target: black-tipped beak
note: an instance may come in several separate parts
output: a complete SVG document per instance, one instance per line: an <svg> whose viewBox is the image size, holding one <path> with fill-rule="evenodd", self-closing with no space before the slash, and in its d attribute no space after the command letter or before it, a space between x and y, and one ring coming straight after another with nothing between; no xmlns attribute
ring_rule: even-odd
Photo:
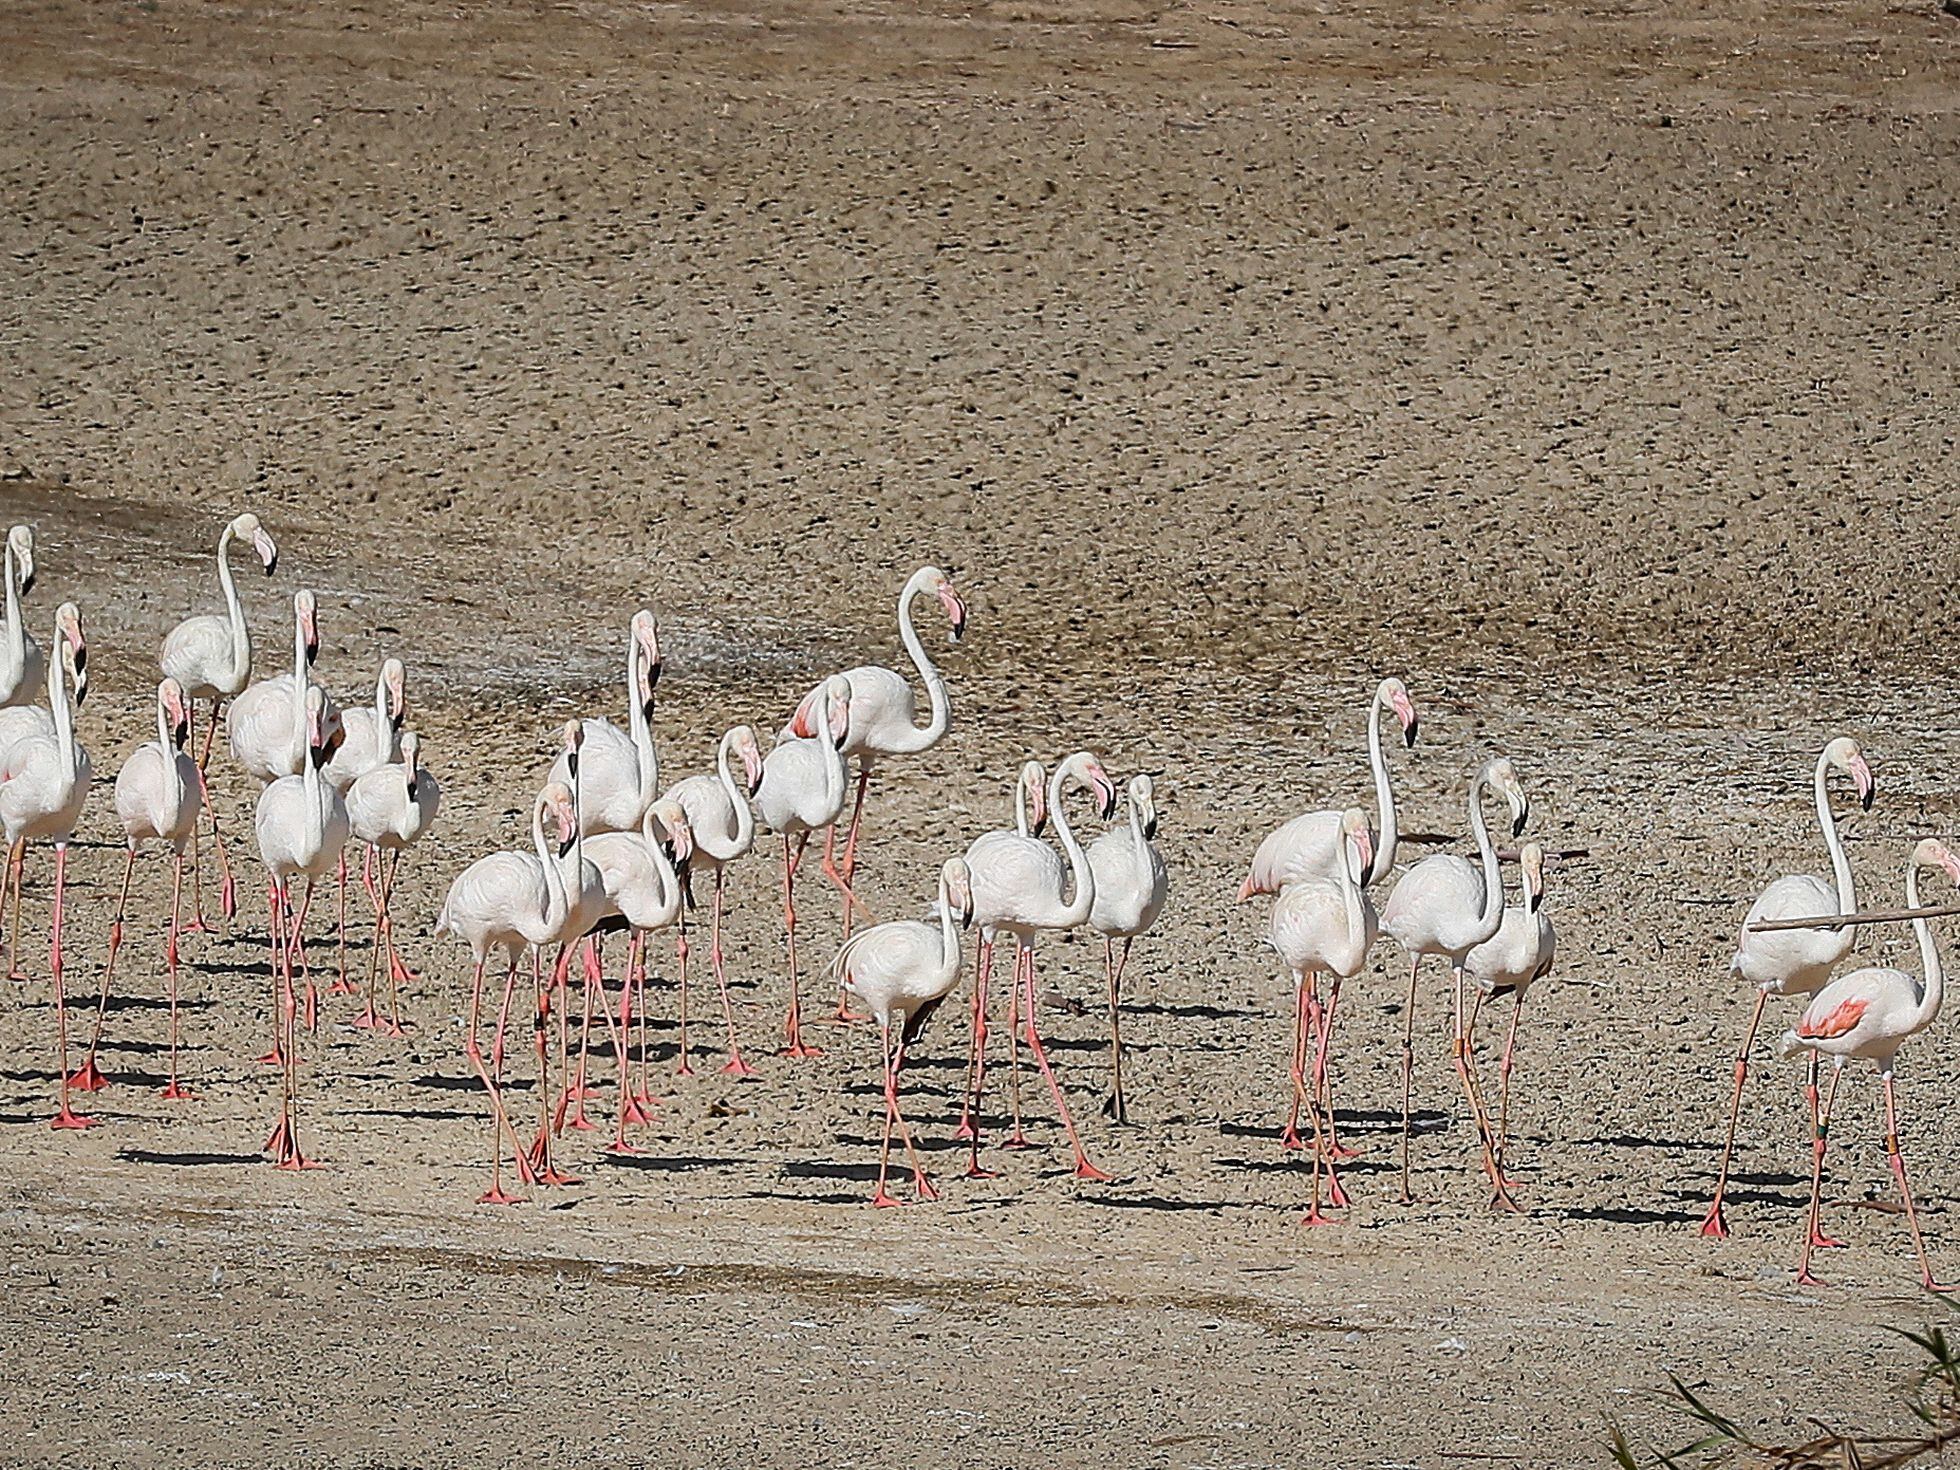
<svg viewBox="0 0 1960 1470"><path fill-rule="evenodd" d="M1543 896L1541 892L1533 891L1529 897L1528 911L1534 914L1538 912L1541 905Z"/></svg>
<svg viewBox="0 0 1960 1470"><path fill-rule="evenodd" d="M278 554L276 550L273 555L264 561L264 573L269 577L273 575L276 571L278 562Z"/></svg>
<svg viewBox="0 0 1960 1470"><path fill-rule="evenodd" d="M1863 810L1868 811L1872 808L1875 798L1876 790L1875 781L1867 786L1861 797L1861 805Z"/></svg>
<svg viewBox="0 0 1960 1470"><path fill-rule="evenodd" d="M950 634L951 642L957 644L961 642L964 636L966 628L966 618L963 614L952 621Z"/></svg>
<svg viewBox="0 0 1960 1470"><path fill-rule="evenodd" d="M416 778L412 775L407 779L406 788L408 801L413 804L418 800L418 783Z"/></svg>
<svg viewBox="0 0 1960 1470"><path fill-rule="evenodd" d="M650 689L657 687L662 673L663 661L657 658L648 664L647 673L647 680Z"/></svg>
<svg viewBox="0 0 1960 1470"><path fill-rule="evenodd" d="M578 752L575 748L567 750L567 765L569 777L575 782L578 777L578 771L579 761Z"/></svg>
<svg viewBox="0 0 1960 1470"><path fill-rule="evenodd" d="M1527 807L1514 816L1512 824L1512 834L1514 838L1522 835L1526 828L1529 812Z"/></svg>
<svg viewBox="0 0 1960 1470"><path fill-rule="evenodd" d="M1144 835L1147 840L1154 840L1157 834L1158 820L1154 813L1144 825Z"/></svg>
<svg viewBox="0 0 1960 1470"><path fill-rule="evenodd" d="M1411 720L1404 730L1405 748L1412 748L1417 744L1419 724L1418 720Z"/></svg>
<svg viewBox="0 0 1960 1470"><path fill-rule="evenodd" d="M319 648L316 640L308 640L305 649L306 660L309 668L317 662Z"/></svg>
<svg viewBox="0 0 1960 1470"><path fill-rule="evenodd" d="M184 749L190 737L190 729L187 721L174 721L172 734L175 747L180 751Z"/></svg>
<svg viewBox="0 0 1960 1470"><path fill-rule="evenodd" d="M36 579L36 573L28 572L21 577L19 590L22 596L28 595L34 587Z"/></svg>
<svg viewBox="0 0 1960 1470"><path fill-rule="evenodd" d="M74 667L78 678L85 678L88 666L88 655L86 646L74 647L73 654Z"/></svg>
<svg viewBox="0 0 1960 1470"><path fill-rule="evenodd" d="M975 920L974 910L970 907L962 911L961 926L963 930L970 930Z"/></svg>
<svg viewBox="0 0 1960 1470"><path fill-rule="evenodd" d="M557 855L562 858L570 854L577 839L577 834L575 829L572 834L562 840Z"/></svg>

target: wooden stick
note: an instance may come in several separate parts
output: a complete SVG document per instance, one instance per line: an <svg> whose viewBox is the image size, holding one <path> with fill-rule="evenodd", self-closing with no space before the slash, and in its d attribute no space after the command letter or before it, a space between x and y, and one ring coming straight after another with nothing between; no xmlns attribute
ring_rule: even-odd
<svg viewBox="0 0 1960 1470"><path fill-rule="evenodd" d="M1830 915L1785 920L1761 921L1748 926L1749 932L1763 933L1811 929L1834 930L1857 925L1897 922L1960 915L1960 904L1907 909L1873 910L1847 915Z"/></svg>

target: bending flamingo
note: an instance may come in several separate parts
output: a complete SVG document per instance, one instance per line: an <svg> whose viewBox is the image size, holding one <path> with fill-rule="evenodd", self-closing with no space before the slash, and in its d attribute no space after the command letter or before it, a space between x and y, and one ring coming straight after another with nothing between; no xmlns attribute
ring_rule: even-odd
<svg viewBox="0 0 1960 1470"><path fill-rule="evenodd" d="M173 866L171 904L165 951L169 996L170 1074L160 1095L173 1101L192 1097L179 1083L179 965L178 934L184 853L197 824L200 802L195 763L185 748L189 739L189 707L181 687L175 679L165 678L157 689L157 740L140 745L126 760L115 781L115 809L126 838L126 860L98 1000L98 1008L85 1062L70 1078L71 1087L93 1091L107 1085L96 1064L116 959L123 939L123 923L137 851L146 841L159 840L171 846Z"/></svg>
<svg viewBox="0 0 1960 1470"><path fill-rule="evenodd" d="M42 650L24 625L20 599L30 591L35 580L34 539L32 527L22 524L13 526L6 534L4 560L4 630L0 630L0 707L32 704L45 687L46 663Z"/></svg>
<svg viewBox="0 0 1960 1470"><path fill-rule="evenodd" d="M345 794L353 836L366 846L361 879L376 914L367 985L368 1005L354 1025L400 1035L399 987L413 978L401 960L394 942L391 906L401 855L431 829L440 808L440 784L421 764L422 739L415 731L400 735L400 761L377 766L356 778ZM375 1009L380 957L385 951L391 986L390 1021L384 1026ZM385 854L385 859L377 865L376 854Z"/></svg>
<svg viewBox="0 0 1960 1470"><path fill-rule="evenodd" d="M1496 935L1471 950L1465 961L1465 973L1478 990L1468 1027L1470 1064L1474 1069L1476 1020L1483 998L1511 996L1513 1009L1499 1065L1500 1081L1500 1110L1493 1155L1500 1175L1504 1173L1508 1133L1508 1104L1517 1030L1527 992L1534 982L1549 973L1555 958L1556 937L1552 924L1543 911L1545 850L1535 840L1520 848L1520 903L1506 908Z"/></svg>
<svg viewBox="0 0 1960 1470"><path fill-rule="evenodd" d="M1820 989L1853 946L1850 926L1837 930L1805 929L1757 933L1751 927L1758 922L1856 911L1855 885L1830 804L1827 775L1834 769L1850 777L1862 807L1868 812L1875 798L1875 780L1859 745L1847 736L1831 740L1819 755L1812 780L1818 821L1832 865L1833 880L1807 874L1778 877L1767 886L1748 911L1728 971L1757 987L1756 1002L1733 1068L1733 1087L1724 1147L1713 1198L1700 1226L1702 1235L1724 1239L1728 1233L1723 1207L1748 1059L1769 994L1809 996ZM1805 1088L1811 1116L1813 1154L1821 1153L1824 1143L1818 1106L1818 1062L1812 1053ZM1821 1237L1815 1244L1838 1244Z"/></svg>
<svg viewBox="0 0 1960 1470"><path fill-rule="evenodd" d="M658 759L651 730L654 695L662 664L654 616L643 608L630 619L626 677L628 730L624 731L603 718L584 719L576 782L567 755L562 752L551 768L547 778L578 791L581 829L588 834L607 831L637 833L646 809L660 792Z"/></svg>
<svg viewBox="0 0 1960 1470"><path fill-rule="evenodd" d="M1801 1249L1797 1279L1801 1284L1820 1285L1809 1269L1812 1250L1820 1241L1820 1197L1824 1139L1844 1063L1852 1057L1872 1060L1882 1079L1887 1159L1899 1189L1926 1290L1943 1292L1953 1289L1936 1281L1930 1271L1899 1143L1893 1076L1894 1057L1905 1041L1927 1028L1937 1016L1943 997L1943 965L1926 919L1913 920L1925 976L1923 984L1897 968L1869 967L1856 970L1828 983L1811 999L1797 1028L1783 1034L1780 1050L1787 1058L1800 1050L1832 1057L1832 1075L1818 1126L1819 1147L1815 1150L1808 1223ZM1925 838L1916 847L1906 870L1906 906L1919 909L1918 869L1938 865L1960 886L1960 862L1940 841Z"/></svg>
<svg viewBox="0 0 1960 1470"><path fill-rule="evenodd" d="M1502 921L1503 897L1497 854L1492 845L1482 809L1486 790L1503 797L1511 809L1513 835L1521 834L1529 814L1528 800L1512 762L1500 757L1483 766L1471 784L1468 801L1470 821L1482 867L1453 854L1436 854L1422 860L1397 883L1382 913L1381 928L1396 938L1411 959L1404 1032L1403 1070L1402 1202L1409 1203L1409 1094L1413 1062L1412 1034L1418 968L1424 955L1442 955L1450 961L1455 988L1453 1053L1459 1080L1470 1103L1486 1170L1494 1187L1493 1208L1517 1211L1496 1165L1489 1134L1466 1055L1463 1001L1464 963L1470 951L1496 934Z"/></svg>
<svg viewBox="0 0 1960 1470"><path fill-rule="evenodd" d="M711 870L714 877L711 917L711 965L719 993L727 1035L728 1059L720 1070L725 1074L746 1078L755 1074L740 1052L725 973L721 936L725 877L728 866L752 851L756 822L749 803L763 779L763 758L753 729L739 724L724 735L718 747L715 774L685 777L667 790L666 797L679 802L686 813L694 843L687 881L698 871ZM685 987L688 948L684 912L676 933L677 961ZM739 786L730 768L731 757L740 757L744 779Z"/></svg>
<svg viewBox="0 0 1960 1470"><path fill-rule="evenodd" d="M1129 819L1126 828L1116 828L1102 834L1087 850L1094 881L1094 898L1088 925L1104 937L1112 1068L1112 1093L1104 1108L1117 1124L1129 1123L1123 1083L1123 1061L1119 1013L1122 982L1133 940L1153 928L1169 892L1165 864L1154 846L1157 824L1153 782L1141 773L1131 780L1128 790ZM1121 939L1120 958L1114 945Z"/></svg>
<svg viewBox="0 0 1960 1470"><path fill-rule="evenodd" d="M968 870L962 858L946 860L940 874L936 922L901 920L878 924L860 931L841 946L832 966L846 990L864 1003L880 1028L884 1109L878 1183L871 1203L881 1207L902 1203L886 1189L893 1128L897 1128L911 1164L916 1194L921 1201L936 1197L898 1103L898 1079L907 1046L913 1042L933 1012L958 983L963 956L959 929L973 921L973 898Z"/></svg>
<svg viewBox="0 0 1960 1470"><path fill-rule="evenodd" d="M191 717L194 737L195 702L209 698L213 710L198 765L201 803L209 815L221 873L221 911L228 921L236 912L235 887L208 784L209 759L222 704L247 688L253 666L249 632L228 562L233 539L247 539L257 553L268 576L276 569L278 549L254 513L244 512L228 523L217 542L217 570L227 609L223 615L196 615L177 624L163 640L159 660L162 673L177 680L192 704ZM205 931L196 833L192 841L193 930Z"/></svg>

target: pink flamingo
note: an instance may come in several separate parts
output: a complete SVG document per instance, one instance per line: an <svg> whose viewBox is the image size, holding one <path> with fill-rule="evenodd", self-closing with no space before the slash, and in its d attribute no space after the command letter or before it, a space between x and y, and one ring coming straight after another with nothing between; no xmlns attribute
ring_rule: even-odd
<svg viewBox="0 0 1960 1470"><path fill-rule="evenodd" d="M302 774L309 754L307 704L308 691L316 686L310 677L319 649L316 596L310 589L300 589L293 597L293 671L255 681L232 700L226 719L228 742L234 759L254 778L266 784L285 776ZM323 689L323 711L329 730L341 721L341 715Z"/></svg>
<svg viewBox="0 0 1960 1470"><path fill-rule="evenodd" d="M50 967L57 1015L59 1106L52 1126L64 1129L90 1127L95 1120L73 1113L70 1105L62 934L63 930L67 847L86 800L91 774L90 756L75 737L69 687L71 675L80 687L79 648L68 636L68 624L79 630L79 613L69 603L58 616L50 689L52 732L33 730L10 742L0 756L0 821L10 853L19 850L23 867L25 845L33 840L49 840L55 852L55 881L50 934ZM14 918L18 926L20 902L17 867Z"/></svg>
<svg viewBox="0 0 1960 1470"><path fill-rule="evenodd" d="M911 1162L916 1194L921 1201L937 1198L898 1104L898 1079L907 1046L913 1042L933 1012L958 983L963 949L955 924L970 925L974 913L970 877L964 860L954 857L945 862L940 873L936 921L891 920L862 930L844 942L832 964L847 992L863 1002L880 1027L884 1113L878 1183L871 1203L883 1207L902 1203L886 1190L892 1134L895 1125Z"/></svg>
<svg viewBox="0 0 1960 1470"><path fill-rule="evenodd" d="M196 615L177 624L163 640L159 660L162 674L176 679L192 704L193 743L195 702L208 698L212 703L211 719L198 764L201 804L209 815L221 873L221 911L228 921L236 912L235 887L208 787L209 759L222 704L247 688L252 668L252 653L247 624L227 560L234 539L247 539L257 553L268 576L276 569L278 549L254 513L246 512L231 519L217 540L217 572L227 608L223 615ZM203 913L197 836L192 834L193 930L203 932L208 928Z"/></svg>
<svg viewBox="0 0 1960 1470"><path fill-rule="evenodd" d="M57 716L52 706L18 705L0 708L0 760L17 745L26 741L55 742L60 738ZM71 658L65 672L73 678L72 697L76 710L85 700L88 686L86 641L78 610L73 602L65 602L55 611L56 649L66 648ZM25 858L25 842L9 845L7 883L0 886L0 911L4 911L10 897L13 912L8 941L9 977L19 982L27 978L19 966L20 897Z"/></svg>
<svg viewBox="0 0 1960 1470"><path fill-rule="evenodd" d="M185 749L189 736L189 705L177 680L166 677L157 689L157 740L140 745L126 760L115 782L115 807L127 844L125 870L109 935L109 949L101 983L97 1012L85 1063L69 1078L71 1087L89 1092L107 1085L96 1064L116 959L123 939L123 923L137 851L146 841L159 840L171 846L173 867L172 894L165 953L169 995L170 1075L160 1094L169 1100L188 1100L192 1095L179 1084L179 961L178 938L184 853L198 822L200 801L195 762Z"/></svg>
<svg viewBox="0 0 1960 1470"><path fill-rule="evenodd" d="M1334 1206L1346 1203L1334 1171L1334 1158L1322 1139L1319 1098L1307 1100L1304 1071L1309 1029L1318 1021L1317 976L1353 977L1364 966L1377 934L1377 917L1362 882L1373 856L1366 815L1357 807L1342 818L1343 844L1349 856L1334 880L1313 876L1302 877L1283 888L1273 908L1268 940L1291 971L1296 983L1296 1029L1292 1071L1296 1111L1305 1100L1316 1137L1312 1206L1304 1221L1311 1226L1329 1222L1321 1210L1320 1173L1324 1162Z"/></svg>
<svg viewBox="0 0 1960 1470"><path fill-rule="evenodd" d="M665 797L678 802L685 811L693 838L693 852L686 881L702 870L712 871L714 880L711 919L711 965L719 994L727 1034L728 1058L720 1071L741 1078L755 1074L740 1052L725 973L721 933L726 869L753 849L756 820L749 804L763 777L763 760L754 731L747 724L730 728L718 746L715 774L687 776L669 788ZM677 962L685 992L688 950L685 910L676 929ZM738 757L743 765L743 782L738 785L730 766L731 759Z"/></svg>
<svg viewBox="0 0 1960 1470"><path fill-rule="evenodd" d="M1543 910L1545 853L1536 841L1525 844L1519 851L1520 903L1506 908L1496 935L1471 950L1465 961L1465 974L1477 989L1468 1026L1470 1064L1474 1070L1474 1038L1478 1013L1485 997L1511 996L1513 1009L1500 1062L1500 1117L1493 1150L1498 1171L1503 1175L1507 1143L1510 1082L1518 1024L1528 989L1551 970L1556 952L1556 932Z"/></svg>
<svg viewBox="0 0 1960 1470"><path fill-rule="evenodd" d="M1133 776L1128 789L1129 819L1127 825L1104 832L1087 850L1094 881L1094 898L1088 926L1104 937L1112 1068L1112 1093L1104 1109L1118 1125L1129 1123L1124 1089L1119 1009L1122 982L1134 938L1150 931L1161 912L1169 891L1166 868L1154 844L1157 826L1153 783L1148 775ZM1120 959L1114 946L1121 939Z"/></svg>
<svg viewBox="0 0 1960 1470"><path fill-rule="evenodd" d="M980 927L973 1028L978 1058L966 1111L971 1127L969 1173L979 1175L979 1102L984 1083L986 990L994 943L1001 934L1011 936L1015 944L1015 969L1009 1009L1010 1040L1018 1046L1021 1006L1026 1006L1026 1039L1048 1084L1074 1152L1074 1172L1081 1178L1107 1181L1113 1178L1090 1162L1038 1034L1033 939L1041 932L1071 929L1088 921L1095 899L1095 876L1061 806L1064 785L1093 792L1100 815L1107 819L1116 809L1116 791L1098 759L1089 751L1077 751L1061 763L1050 776L1045 805L1069 866L1044 841L998 831L976 839L965 854L973 892L975 921ZM1014 1093L1014 1131L1004 1146L1026 1147ZM1064 897L1071 877L1074 897Z"/></svg>
<svg viewBox="0 0 1960 1470"><path fill-rule="evenodd" d="M4 594L5 628L0 634L0 707L27 706L39 697L45 686L46 662L43 652L25 626L19 599L30 591L35 580L34 539L32 527L22 524L13 526L6 535L4 557Z"/></svg>
<svg viewBox="0 0 1960 1470"><path fill-rule="evenodd" d="M1876 796L1872 771L1856 741L1842 736L1826 744L1814 768L1813 793L1819 824L1832 865L1832 881L1813 875L1787 875L1771 881L1748 911L1728 970L1756 987L1756 1002L1733 1068L1733 1087L1724 1148L1714 1195L1700 1226L1703 1236L1725 1239L1728 1233L1723 1207L1749 1055L1769 994L1809 996L1819 990L1852 948L1853 936L1848 926L1840 930L1805 929L1756 933L1751 927L1758 922L1856 911L1855 884L1830 805L1827 774L1834 769L1851 777L1862 808L1869 811ZM1805 1088L1811 1118L1813 1155L1821 1155L1824 1144L1818 1107L1818 1061L1812 1053ZM1840 1243L1821 1236L1813 1244L1832 1247Z"/></svg>
<svg viewBox="0 0 1960 1470"><path fill-rule="evenodd" d="M378 765L355 778L345 796L353 836L366 846L361 879L375 912L375 928L370 950L367 1009L354 1023L358 1027L403 1035L399 1012L399 987L414 979L396 951L390 907L402 854L432 828L440 807L441 787L421 763L423 743L418 733L410 730L399 737L400 760ZM391 986L391 1018L385 1027L375 1009L380 957L385 951ZM377 862L377 854L385 854L385 866ZM378 885L373 870L381 866Z"/></svg>
<svg viewBox="0 0 1960 1470"><path fill-rule="evenodd" d="M645 812L660 791L659 764L651 729L654 695L662 665L655 620L651 611L642 608L630 619L626 675L628 725L625 731L603 718L584 719L576 780L567 753L560 753L547 777L579 792L581 828L587 834L608 831L637 833Z"/></svg>
<svg viewBox="0 0 1960 1470"><path fill-rule="evenodd" d="M1832 1075L1817 1128L1820 1142L1827 1137L1830 1115L1845 1062L1853 1057L1871 1060L1881 1075L1885 1118L1885 1143L1890 1169L1898 1185L1926 1290L1942 1292L1953 1289L1936 1282L1930 1270L1899 1144L1893 1074L1895 1056L1906 1040L1926 1029L1936 1017L1943 997L1943 967L1926 919L1913 920L1925 975L1923 985L1902 969L1879 967L1860 968L1826 984L1810 1001L1797 1028L1784 1034L1779 1047L1785 1058L1801 1051L1832 1057ZM1906 906L1919 909L1918 869L1938 865L1960 886L1960 862L1939 840L1925 839L1918 844L1906 869ZM1809 1269L1813 1247L1820 1243L1821 1178L1824 1150L1815 1149L1807 1228L1801 1248L1797 1278L1801 1284L1820 1285Z"/></svg>

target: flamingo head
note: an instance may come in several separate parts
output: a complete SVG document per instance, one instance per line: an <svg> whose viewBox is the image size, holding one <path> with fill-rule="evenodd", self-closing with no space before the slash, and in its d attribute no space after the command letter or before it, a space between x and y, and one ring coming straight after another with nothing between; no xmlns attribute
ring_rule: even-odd
<svg viewBox="0 0 1960 1470"><path fill-rule="evenodd" d="M848 733L852 689L849 681L840 675L833 675L826 682L824 689L826 716L833 743L840 744L845 740Z"/></svg>
<svg viewBox="0 0 1960 1470"><path fill-rule="evenodd" d="M55 624L58 644L66 646L74 679L74 701L78 709L85 701L88 689L88 664L86 639L79 610L76 604L71 601L61 604L56 613Z"/></svg>
<svg viewBox="0 0 1960 1470"><path fill-rule="evenodd" d="M165 677L158 686L158 706L163 715L173 749L184 750L190 734L188 707L182 686L174 677Z"/></svg>
<svg viewBox="0 0 1960 1470"><path fill-rule="evenodd" d="M763 775L763 760L756 734L751 726L745 724L734 727L729 733L730 746L739 757L743 766L748 794L752 796L759 790Z"/></svg>
<svg viewBox="0 0 1960 1470"><path fill-rule="evenodd" d="M302 643L306 665L310 668L317 662L319 643L317 624L317 597L310 589L302 589L294 595L294 608L296 624Z"/></svg>
<svg viewBox="0 0 1960 1470"><path fill-rule="evenodd" d="M1028 812L1028 823L1030 834L1039 838L1045 828L1048 818L1046 787L1047 773L1040 761L1029 760L1021 769L1019 780L1021 798L1025 800Z"/></svg>
<svg viewBox="0 0 1960 1470"><path fill-rule="evenodd" d="M927 569L927 584L937 597L948 617L951 631L951 640L957 644L963 637L967 620L967 610L950 577L942 571L935 567Z"/></svg>
<svg viewBox="0 0 1960 1470"><path fill-rule="evenodd" d="M955 857L943 863L941 880L942 900L964 928L970 927L973 921L975 910L970 871L963 858Z"/></svg>
<svg viewBox="0 0 1960 1470"><path fill-rule="evenodd" d="M1115 786L1097 757L1090 752L1082 751L1070 756L1063 767L1096 795L1098 814L1106 820L1114 814L1118 800Z"/></svg>
<svg viewBox="0 0 1960 1470"><path fill-rule="evenodd" d="M563 750L566 758L568 773L572 781L576 782L578 778L578 755L583 742L583 726L581 721L571 720L566 723L562 730Z"/></svg>
<svg viewBox="0 0 1960 1470"><path fill-rule="evenodd" d="M308 685L305 696L308 747L316 769L330 760L344 738L344 732L338 719L328 719L325 691L316 685Z"/></svg>
<svg viewBox="0 0 1960 1470"><path fill-rule="evenodd" d="M1954 880L1956 887L1960 887L1960 860L1940 839L1926 838L1917 843L1913 856L1914 866L1939 866Z"/></svg>
<svg viewBox="0 0 1960 1470"><path fill-rule="evenodd" d="M1524 844L1519 853L1519 862L1526 910L1535 914L1541 906L1544 894L1544 871L1545 853L1541 844L1533 841Z"/></svg>
<svg viewBox="0 0 1960 1470"><path fill-rule="evenodd" d="M418 732L408 730L401 738L402 765L405 772L408 801L412 803L418 799L418 780L421 768L420 763L422 740Z"/></svg>
<svg viewBox="0 0 1960 1470"><path fill-rule="evenodd" d="M278 549L272 538L264 529L256 513L246 512L234 518L229 527L230 534L234 537L249 540L261 560L265 573L270 576L277 567Z"/></svg>
<svg viewBox="0 0 1960 1470"><path fill-rule="evenodd" d="M405 717L405 667L399 658L391 657L385 660L381 670L380 681L383 687L388 715L391 728L399 732Z"/></svg>
<svg viewBox="0 0 1960 1470"><path fill-rule="evenodd" d="M1380 683L1377 697L1387 704L1395 715L1402 730L1406 747L1413 748L1417 741L1418 729L1418 717L1405 685L1401 679L1389 676Z"/></svg>
<svg viewBox="0 0 1960 1470"><path fill-rule="evenodd" d="M559 782L550 782L539 792L538 805L555 826L558 838L558 854L561 858L570 852L578 837L578 822L571 790Z"/></svg>
<svg viewBox="0 0 1960 1470"><path fill-rule="evenodd" d="M1129 800L1145 839L1154 839L1157 833L1158 817L1154 801L1154 784L1148 775L1140 773L1132 778L1128 790Z"/></svg>
<svg viewBox="0 0 1960 1470"><path fill-rule="evenodd" d="M1521 835L1528 823L1530 811L1529 799L1514 765L1508 758L1500 757L1493 760L1485 767L1483 775L1485 784L1505 798L1512 814L1512 836Z"/></svg>
<svg viewBox="0 0 1960 1470"><path fill-rule="evenodd" d="M664 833L664 840L677 871L684 876L695 846L691 828L685 810L677 799L661 798L648 809L647 822L650 835L659 840L658 834Z"/></svg>
<svg viewBox="0 0 1960 1470"><path fill-rule="evenodd" d="M1354 853L1356 864L1353 870L1354 881L1360 884L1372 865L1374 853L1374 842L1367 815L1361 808L1350 808L1342 813L1341 828L1344 845Z"/></svg>
<svg viewBox="0 0 1960 1470"><path fill-rule="evenodd" d="M634 614L630 626L633 643L639 654L640 668L638 694L646 714L651 716L653 695L662 671L662 658L658 638L656 621L651 611L643 608Z"/></svg>
<svg viewBox="0 0 1960 1470"><path fill-rule="evenodd" d="M1857 741L1849 737L1838 737L1825 747L1824 758L1832 766L1850 776L1863 809L1869 811L1873 805L1876 789L1873 773Z"/></svg>
<svg viewBox="0 0 1960 1470"><path fill-rule="evenodd" d="M32 527L25 524L17 524L8 531L5 544L14 556L18 572L18 586L20 594L25 595L30 592L35 580L34 539Z"/></svg>

